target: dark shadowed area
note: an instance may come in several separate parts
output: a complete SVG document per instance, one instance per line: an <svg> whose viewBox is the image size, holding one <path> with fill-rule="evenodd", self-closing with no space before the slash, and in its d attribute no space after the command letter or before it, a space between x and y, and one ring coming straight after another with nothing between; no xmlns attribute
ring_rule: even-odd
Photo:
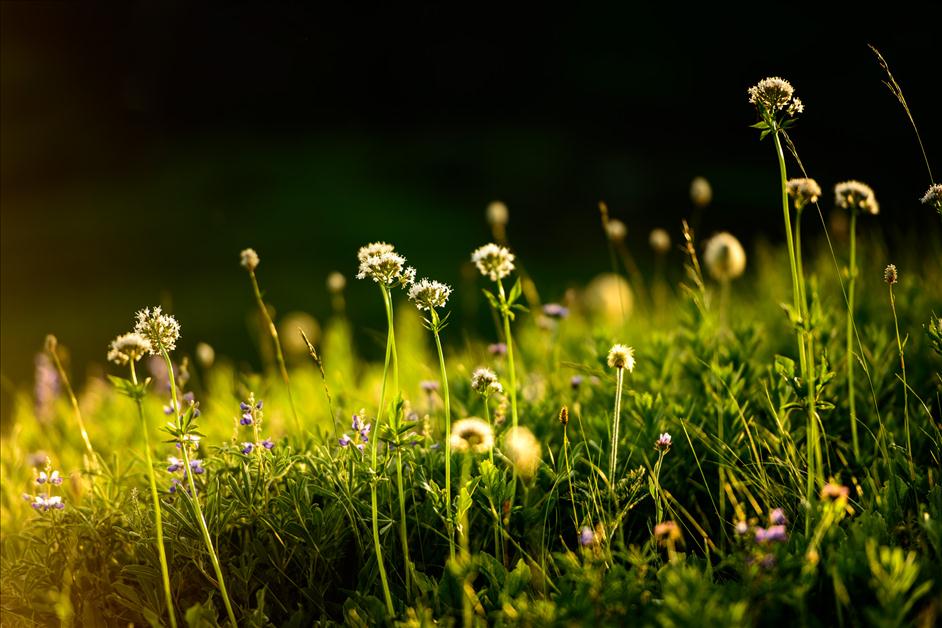
<svg viewBox="0 0 942 628"><path fill-rule="evenodd" d="M882 203L879 224L891 235L938 228L938 219L918 203L929 182L913 133L867 43L880 47L908 98L931 159L942 150L939 112L937 15L921 14L900 28L807 21L800 30L783 23L775 36L760 26L719 29L702 15L639 14L627 4L611 12L582 10L514 17L498 13L466 15L429 6L409 15L399 10L340 14L311 5L192 6L185 1L105 4L4 3L2 9L2 271L2 368L4 392L32 377L33 355L51 331L70 349L75 370L103 359L108 340L129 328L135 309L162 302L182 321L184 350L205 339L221 352L254 362L257 353L246 332L253 299L237 255L251 245L261 253L260 279L280 313L301 309L321 318L329 311L323 279L336 269L353 278L356 247L377 238L392 241L424 273L455 283L470 250L490 239L483 217L486 203L499 197L511 208L510 239L548 298L608 267L596 204L602 198L629 226L629 241L644 262L648 230L659 225L678 235L680 219L690 214L689 182L699 174L711 180L715 199L702 218L701 233L727 228L749 242L782 238L773 147L758 141L745 89L769 74L791 79L807 108L793 134L807 167L825 188L850 177L871 183ZM382 325L372 289L350 283L351 317L362 326Z"/></svg>

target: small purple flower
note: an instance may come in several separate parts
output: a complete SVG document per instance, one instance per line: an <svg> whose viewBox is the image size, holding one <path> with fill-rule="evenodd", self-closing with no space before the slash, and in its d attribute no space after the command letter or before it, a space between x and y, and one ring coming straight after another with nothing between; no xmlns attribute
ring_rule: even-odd
<svg viewBox="0 0 942 628"><path fill-rule="evenodd" d="M247 402L243 401L241 402L240 403L240 411L243 413L249 412L251 408L251 407Z"/></svg>
<svg viewBox="0 0 942 628"><path fill-rule="evenodd" d="M580 375L573 375L570 380L570 384L573 389L578 389L584 381L584 377Z"/></svg>
<svg viewBox="0 0 942 628"><path fill-rule="evenodd" d="M366 423L368 424L363 425L359 432L364 441L367 440L371 430L371 423Z"/></svg>
<svg viewBox="0 0 942 628"><path fill-rule="evenodd" d="M439 382L436 380L423 380L419 383L421 388L426 394L431 394L439 389Z"/></svg>
<svg viewBox="0 0 942 628"><path fill-rule="evenodd" d="M263 407L263 402L264 401L260 400L256 403L256 409L261 410Z"/></svg>
<svg viewBox="0 0 942 628"><path fill-rule="evenodd" d="M169 465L167 468L167 472L174 473L180 471L184 466L183 461L173 456L168 457Z"/></svg>
<svg viewBox="0 0 942 628"><path fill-rule="evenodd" d="M274 441L270 438L266 438L262 441L261 445L267 450L272 450L275 445Z"/></svg>
<svg viewBox="0 0 942 628"><path fill-rule="evenodd" d="M659 451L663 451L665 452L669 450L672 444L672 438L670 434L665 432L660 435L655 444L655 448Z"/></svg>
<svg viewBox="0 0 942 628"><path fill-rule="evenodd" d="M507 345L502 342L497 343L493 343L488 346L488 351L491 355L500 356L504 356L507 352Z"/></svg>
<svg viewBox="0 0 942 628"><path fill-rule="evenodd" d="M358 415L354 414L352 417L352 421L351 425L353 430L359 432L362 428L363 423L361 419Z"/></svg>
<svg viewBox="0 0 942 628"><path fill-rule="evenodd" d="M190 462L190 467L193 472L198 475L204 473L205 469L202 465L202 461L199 459L195 459Z"/></svg>
<svg viewBox="0 0 942 628"><path fill-rule="evenodd" d="M352 443L352 439L346 434L343 434L339 439L339 443L341 447L347 447Z"/></svg>
<svg viewBox="0 0 942 628"><path fill-rule="evenodd" d="M250 442L243 442L241 452L246 455L251 454L254 448L254 443Z"/></svg>
<svg viewBox="0 0 942 628"><path fill-rule="evenodd" d="M187 403L191 403L191 404L195 402L195 396L193 392L186 392L182 397L183 401Z"/></svg>
<svg viewBox="0 0 942 628"><path fill-rule="evenodd" d="M771 511L770 516L770 521L773 525L782 526L787 524L787 518L784 512L781 508L776 508Z"/></svg>
<svg viewBox="0 0 942 628"><path fill-rule="evenodd" d="M182 482L176 478L172 478L170 483L169 492L172 494L177 491L178 486L182 486Z"/></svg>
<svg viewBox="0 0 942 628"><path fill-rule="evenodd" d="M169 415L173 414L173 408L172 406L168 404L163 406L163 412L164 414L169 416Z"/></svg>
<svg viewBox="0 0 942 628"><path fill-rule="evenodd" d="M788 536L784 525L773 525L766 530L766 542L783 542L787 541Z"/></svg>
<svg viewBox="0 0 942 628"><path fill-rule="evenodd" d="M246 412L248 413L243 414L240 420L240 424L244 426L248 426L253 424L253 418L251 412Z"/></svg>
<svg viewBox="0 0 942 628"><path fill-rule="evenodd" d="M560 319L566 318L569 313L569 309L561 304L555 303L548 303L542 306L543 314L551 318Z"/></svg>
<svg viewBox="0 0 942 628"><path fill-rule="evenodd" d="M197 407L195 407L193 411L193 416L194 418L198 418L201 414L201 412L199 408Z"/></svg>
<svg viewBox="0 0 942 628"><path fill-rule="evenodd" d="M585 547L591 545L595 539L595 535L593 531L590 527L586 526L581 529L579 537L579 541L581 546Z"/></svg>

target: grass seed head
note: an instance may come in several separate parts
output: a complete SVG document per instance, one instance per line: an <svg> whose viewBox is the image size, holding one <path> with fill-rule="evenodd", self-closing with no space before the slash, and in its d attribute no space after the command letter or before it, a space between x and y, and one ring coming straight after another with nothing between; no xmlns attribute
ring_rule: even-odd
<svg viewBox="0 0 942 628"><path fill-rule="evenodd" d="M894 264L890 264L885 267L884 273L884 280L888 285L892 285L898 282L898 274L896 266Z"/></svg>

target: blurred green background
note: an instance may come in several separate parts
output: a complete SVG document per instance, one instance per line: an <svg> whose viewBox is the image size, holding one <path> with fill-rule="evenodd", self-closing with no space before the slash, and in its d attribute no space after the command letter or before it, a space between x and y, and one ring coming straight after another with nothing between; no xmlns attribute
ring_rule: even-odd
<svg viewBox="0 0 942 628"><path fill-rule="evenodd" d="M869 23L802 21L801 28L723 30L726 17L704 9L683 14L625 6L532 14L448 14L441 7L349 12L310 5L193 6L185 2L72 3L0 3L2 128L0 356L5 416L10 389L32 379L33 357L50 331L67 347L79 382L88 364L102 361L110 338L128 329L135 309L162 302L182 321L184 350L204 340L226 355L255 364L259 360L248 331L253 302L237 253L248 245L261 253L260 281L280 314L300 309L322 319L330 311L323 279L334 269L349 276L348 311L360 329L383 325L373 288L353 281L356 247L377 238L394 242L420 272L457 284L470 250L490 239L483 217L487 202L500 198L511 208L510 238L547 299L609 267L595 203L602 198L629 226L629 242L645 266L648 230L663 225L677 238L680 219L690 214L689 182L699 174L712 181L715 201L702 217L701 234L727 228L749 243L782 238L772 146L757 141L745 89L768 74L790 78L808 109L793 133L809 170L826 188L848 177L870 182L884 210L872 227L886 230L894 246L923 246L918 238L900 245L899 234L938 234L939 220L917 202L929 183L910 127L866 44L880 46L905 91L931 156L942 148L939 138L936 13L917 15L894 29L883 14Z"/></svg>

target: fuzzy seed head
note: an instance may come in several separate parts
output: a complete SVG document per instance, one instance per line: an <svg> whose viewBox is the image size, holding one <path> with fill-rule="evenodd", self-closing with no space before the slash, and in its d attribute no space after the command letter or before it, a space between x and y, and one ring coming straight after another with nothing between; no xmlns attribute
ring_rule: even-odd
<svg viewBox="0 0 942 628"><path fill-rule="evenodd" d="M712 200L712 186L705 177L699 176L694 178L691 183L689 192L692 203L697 207L702 209L709 205Z"/></svg>
<svg viewBox="0 0 942 628"><path fill-rule="evenodd" d="M746 264L746 254L738 239L728 232L721 232L710 238L705 246L704 260L710 274L717 280L726 281L737 278L743 274Z"/></svg>
<svg viewBox="0 0 942 628"><path fill-rule="evenodd" d="M255 250L251 248L247 248L240 252L240 265L250 272L253 272L258 266L260 262L259 256Z"/></svg>
<svg viewBox="0 0 942 628"><path fill-rule="evenodd" d="M623 221L616 219L610 219L605 223L606 235L611 242L621 242L627 237L627 227Z"/></svg>
<svg viewBox="0 0 942 628"><path fill-rule="evenodd" d="M452 429L450 442L452 451L461 454L467 453L476 454L486 453L492 449L494 444L494 437L493 430L487 422L477 417L471 417L454 422Z"/></svg>
<svg viewBox="0 0 942 628"><path fill-rule="evenodd" d="M149 354L154 355L159 355L161 350L171 351L175 349L176 343L180 336L180 325L172 315L164 314L160 306L152 308L146 308L137 312L134 332L140 335L150 343Z"/></svg>
<svg viewBox="0 0 942 628"><path fill-rule="evenodd" d="M892 285L898 282L898 274L896 266L894 264L890 264L885 267L884 273L884 280L888 285Z"/></svg>
<svg viewBox="0 0 942 628"><path fill-rule="evenodd" d="M329 292L333 294L339 294L346 288L346 279L344 275L339 272L335 271L329 274L327 278L326 283Z"/></svg>
<svg viewBox="0 0 942 628"><path fill-rule="evenodd" d="M665 254L670 250L671 244L671 238L668 232L662 228L656 228L650 232L649 239L649 244L654 251L658 254Z"/></svg>
<svg viewBox="0 0 942 628"><path fill-rule="evenodd" d="M790 116L803 111L803 106L799 99L793 99L795 90L789 82L779 77L770 77L762 80L748 90L749 102L754 105L762 113L775 114L785 109Z"/></svg>
<svg viewBox="0 0 942 628"><path fill-rule="evenodd" d="M607 357L607 362L609 367L619 369L626 369L630 372L633 371L635 364L634 351L632 347L622 344L616 344L611 347Z"/></svg>
<svg viewBox="0 0 942 628"><path fill-rule="evenodd" d="M518 426L509 430L504 438L503 446L501 450L513 464L519 476L526 480L533 478L539 468L541 461L541 444L527 427Z"/></svg>
<svg viewBox="0 0 942 628"><path fill-rule="evenodd" d="M486 213L486 219L488 224L492 226L504 226L508 223L509 217L509 212L507 207L502 201L494 201L487 206Z"/></svg>
<svg viewBox="0 0 942 628"><path fill-rule="evenodd" d="M787 193L793 200L795 208L799 210L803 209L807 204L817 202L822 192L820 187L814 179L808 178L793 178L787 182Z"/></svg>
<svg viewBox="0 0 942 628"><path fill-rule="evenodd" d="M471 259L475 264L482 275L489 277L492 281L496 281L509 275L515 269L514 262L515 256L505 247L493 243L489 243L475 250L472 254Z"/></svg>
<svg viewBox="0 0 942 628"><path fill-rule="evenodd" d="M123 366L132 361L136 362L146 355L152 353L152 347L150 342L139 333L132 332L117 336L110 344L107 356L108 361Z"/></svg>
<svg viewBox="0 0 942 628"><path fill-rule="evenodd" d="M414 283L413 283L408 292L409 297L415 304L419 310L431 310L434 308L441 308L445 306L452 291L451 287L443 283L424 278Z"/></svg>
<svg viewBox="0 0 942 628"><path fill-rule="evenodd" d="M879 213L879 206L872 188L862 182L851 180L845 182L839 183L834 187L835 197L835 204L839 207L854 212L858 211L875 215Z"/></svg>
<svg viewBox="0 0 942 628"><path fill-rule="evenodd" d="M482 367L477 369L472 373L471 382L471 386L474 391L483 396L488 396L495 392L500 392L496 389L500 386L497 375L490 369Z"/></svg>

